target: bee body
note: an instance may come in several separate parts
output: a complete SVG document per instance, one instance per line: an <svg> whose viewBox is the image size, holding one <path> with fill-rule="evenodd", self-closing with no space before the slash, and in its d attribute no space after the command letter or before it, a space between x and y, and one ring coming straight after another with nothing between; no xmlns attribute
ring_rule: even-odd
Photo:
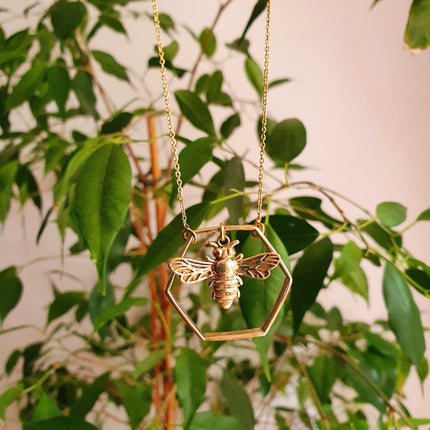
<svg viewBox="0 0 430 430"><path fill-rule="evenodd" d="M260 254L244 259L242 254L237 255L233 247L239 243L238 239L231 242L227 236L221 237L215 242L210 241L208 245L213 246L212 257L206 257L206 261L184 258L174 258L169 261L169 265L171 269L175 274L180 276L181 281L187 283L194 283L209 278L209 285L212 289L212 298L216 300L223 309L229 309L236 298L240 298L240 293L239 289L243 283L241 276L257 279L266 279L270 274L270 270L277 266L280 260L280 256L275 252L269 252Z"/></svg>

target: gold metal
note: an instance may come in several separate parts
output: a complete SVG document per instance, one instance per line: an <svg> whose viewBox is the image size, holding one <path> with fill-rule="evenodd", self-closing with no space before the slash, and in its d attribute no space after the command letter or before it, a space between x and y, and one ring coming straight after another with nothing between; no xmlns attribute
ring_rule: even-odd
<svg viewBox="0 0 430 430"><path fill-rule="evenodd" d="M233 303L235 299L240 297L240 293L239 288L244 284L240 276L261 280L266 279L270 276L270 271L278 265L281 259L278 253L274 252L262 253L245 259L243 254L236 255L235 246L240 243L238 239L231 242L229 237L225 233L225 226L221 223L219 229L219 236L217 242L209 241L208 244L214 248L212 252L213 258L206 256L206 261L199 260L181 257L171 259L168 263L171 271L180 277L181 282L188 283L195 283L210 278L209 285L212 289L212 298L216 300L223 309L229 309Z"/></svg>
<svg viewBox="0 0 430 430"><path fill-rule="evenodd" d="M172 273L166 286L165 293L175 308L192 330L203 340L211 341L220 340L232 340L263 336L269 331L279 312L290 290L292 279L287 267L271 244L258 227L250 225L240 225L226 226L222 226L204 228L193 231L196 235L218 231L220 235L216 242L208 242L213 248L213 258L207 256L206 261L202 260L189 259L184 257L193 240L193 236L189 236L178 258L171 259L169 263ZM179 303L171 290L175 279L178 275L183 283L191 283L210 278L209 284L212 288L212 296L223 308L228 309L239 294L239 287L243 284L240 275L256 279L265 279L270 275L270 271L278 265L286 276L275 304L273 308L261 327L225 332L214 332L202 333L195 323ZM236 255L233 247L240 243L236 240L231 242L229 237L225 235L225 241L221 240L222 231L248 231L260 240L266 247L268 252L260 254L244 259L242 254Z"/></svg>
<svg viewBox="0 0 430 430"><path fill-rule="evenodd" d="M157 0L152 0L153 19L154 19L157 47L159 58L161 76L163 93L168 124L169 136L171 147L173 163L177 186L178 196L184 230L190 230L187 220L181 176L178 154L177 143L174 129L174 125L169 93L163 45L161 38L161 29L157 4ZM265 47L263 81L262 110L261 120L262 124L260 139L260 148L258 176L257 215L255 225L261 225L262 214L263 194L264 160L266 142L267 120L268 80L269 60L270 23L271 5L271 0L266 0Z"/></svg>

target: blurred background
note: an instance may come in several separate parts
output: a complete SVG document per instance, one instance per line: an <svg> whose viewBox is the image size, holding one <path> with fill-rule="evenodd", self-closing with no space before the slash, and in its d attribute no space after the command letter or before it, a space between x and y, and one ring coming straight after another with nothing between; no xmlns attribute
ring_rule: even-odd
<svg viewBox="0 0 430 430"><path fill-rule="evenodd" d="M297 117L305 124L308 137L307 148L297 161L310 169L294 174L297 180L309 180L340 192L373 212L380 201L396 201L406 206L410 221L430 205L428 164L430 160L430 52L413 53L403 48L403 38L410 2L382 0L372 9L370 0L305 0L273 0L271 40L270 79L288 77L292 82L270 91L268 113L275 120ZM4 328L30 323L43 328L45 323L43 310L53 298L49 283L54 275L63 290L76 287L76 283L83 283L90 288L96 280L95 268L87 256L66 260L64 270L68 275L60 276L50 271L62 268L59 258L60 246L54 224L49 226L39 245L34 244L41 220L39 212L29 206L21 210L17 205L9 215L0 237L0 260L2 268L12 264L25 266L20 275L26 288L19 305L8 318ZM129 18L128 27L129 38L101 30L92 42L93 49L101 48L114 54L118 61L134 71L133 80L144 82L154 96L160 92L159 70L145 72L147 59L152 55L155 42L153 26L150 20ZM373 273L370 265L366 269L369 276L370 307L358 296L353 296L344 289L335 287L321 293L325 303L338 305L346 319L362 319L368 321L387 317L382 297L381 274ZM160 0L159 8L198 32L212 21L219 4L216 0L201 2L194 0ZM218 47L237 38L245 25L254 2L233 1L218 24ZM228 85L239 99L251 98L252 90L244 75L242 56L235 57L225 48L223 67ZM430 381L426 381L423 398L418 377L411 375L405 390L410 411L418 417L429 417ZM429 265L430 222L422 222L405 235L405 245L413 253ZM12 349L36 339L41 334L35 327L2 335L0 357L2 364ZM249 125L234 135L234 147L240 153L248 152L258 158L258 141L255 129L255 117L250 116ZM105 76L105 86L119 106L134 97L146 97L136 84L136 94L120 81ZM195 60L195 51L189 33L182 27L176 33L181 46L176 62L187 69ZM248 33L253 57L263 64L264 36L264 20L261 16ZM418 294L414 294L422 315L423 326L430 327L430 302ZM24 0L6 1L18 13L31 3ZM194 190L185 187L185 195L188 206L199 197ZM5 24L9 32L16 31L22 24L19 19L12 19ZM150 2L139 2L132 6L137 10L150 10ZM257 172L248 168L245 178L256 181ZM41 185L42 190L50 188L48 176ZM74 242L74 237L66 237L66 246ZM163 117L159 122L159 129L166 128ZM213 67L203 61L202 70ZM265 188L270 189L270 177L266 179ZM83 123L78 126L84 131L87 125ZM117 273L119 285L123 274Z"/></svg>

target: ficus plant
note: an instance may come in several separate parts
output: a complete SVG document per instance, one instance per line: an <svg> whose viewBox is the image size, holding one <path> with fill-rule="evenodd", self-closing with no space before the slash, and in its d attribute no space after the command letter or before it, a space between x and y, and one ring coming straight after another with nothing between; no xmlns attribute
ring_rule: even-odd
<svg viewBox="0 0 430 430"><path fill-rule="evenodd" d="M267 175L276 186L264 192L265 233L290 268L294 280L290 296L266 337L228 342L201 342L186 325L163 293L169 274L167 263L184 243L181 218L177 209L177 189L168 148L156 53L145 63L157 78L148 90L119 108L103 84L107 74L129 86L147 88L147 82L106 51L91 48L101 30L118 34L118 43L133 43L127 37L127 23L130 18L152 27L150 2L125 0L61 0L33 3L20 13L22 27L12 33L0 29L0 140L0 221L7 230L11 201L35 206L42 215L36 242L55 224L63 246L52 268L62 268L63 261L81 254L94 260L97 276L91 289L63 289L64 277L42 285L23 285L19 277L26 264L0 268L0 335L14 330L17 337L27 321L16 327L7 325L8 316L23 296L44 288L53 291L41 340L8 352L2 375L0 419L8 423L6 409L15 404L22 427L28 430L116 428L151 429L181 427L187 429L317 428L322 429L414 428L430 421L414 419L405 406L402 388L414 368L423 382L428 374L422 322L411 289L430 297L430 267L402 246L402 236L418 222L430 221L430 209L424 209L417 219L406 221L406 208L398 202L384 201L370 212L339 193L309 181L293 182L294 171L304 169L299 156L306 146L306 130L300 119L269 117L267 125ZM231 94L217 43L218 17L227 12L232 0L222 3L211 25L186 28L194 43L195 63L187 67L176 60L184 30L166 10L160 18L177 132L182 180L186 191L198 196L198 204L186 206L191 229L204 225L254 223L257 193L255 177L245 177L244 165L257 165L236 142L235 135L243 122L244 106ZM201 330L225 331L259 326L273 306L282 284L282 274L275 271L266 281L246 279L238 305L224 312L212 298L207 284L177 287L174 293ZM389 317L371 324L343 319L341 307L324 308L318 301L319 292L337 283L367 301L369 288L363 261L383 271L383 294ZM243 59L243 78L248 80L254 92L254 123L258 142L263 76L259 59L252 57L247 32L265 10L265 0L250 4L248 25L227 46L231 54ZM404 41L413 49L424 49L430 44L429 0L413 0ZM254 239L243 236L239 245L251 255L262 251ZM191 246L189 254L201 259L208 253L202 241ZM288 78L270 80L270 91L281 91ZM128 267L130 276L115 277L120 267ZM3 23L17 17L2 8ZM351 206L362 215L357 219L347 213ZM40 183L51 184L48 191L41 194ZM77 239L71 248L64 245L69 237Z"/></svg>

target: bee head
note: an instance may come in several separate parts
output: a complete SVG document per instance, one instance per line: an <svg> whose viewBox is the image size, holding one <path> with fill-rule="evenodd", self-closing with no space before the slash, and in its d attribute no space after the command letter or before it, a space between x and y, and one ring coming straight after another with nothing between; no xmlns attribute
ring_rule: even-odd
<svg viewBox="0 0 430 430"><path fill-rule="evenodd" d="M230 240L227 236L226 239L223 243L220 239L216 242L211 241L207 243L214 248L212 252L213 257L218 260L234 257L236 253L234 248L239 242L237 239L230 243Z"/></svg>

